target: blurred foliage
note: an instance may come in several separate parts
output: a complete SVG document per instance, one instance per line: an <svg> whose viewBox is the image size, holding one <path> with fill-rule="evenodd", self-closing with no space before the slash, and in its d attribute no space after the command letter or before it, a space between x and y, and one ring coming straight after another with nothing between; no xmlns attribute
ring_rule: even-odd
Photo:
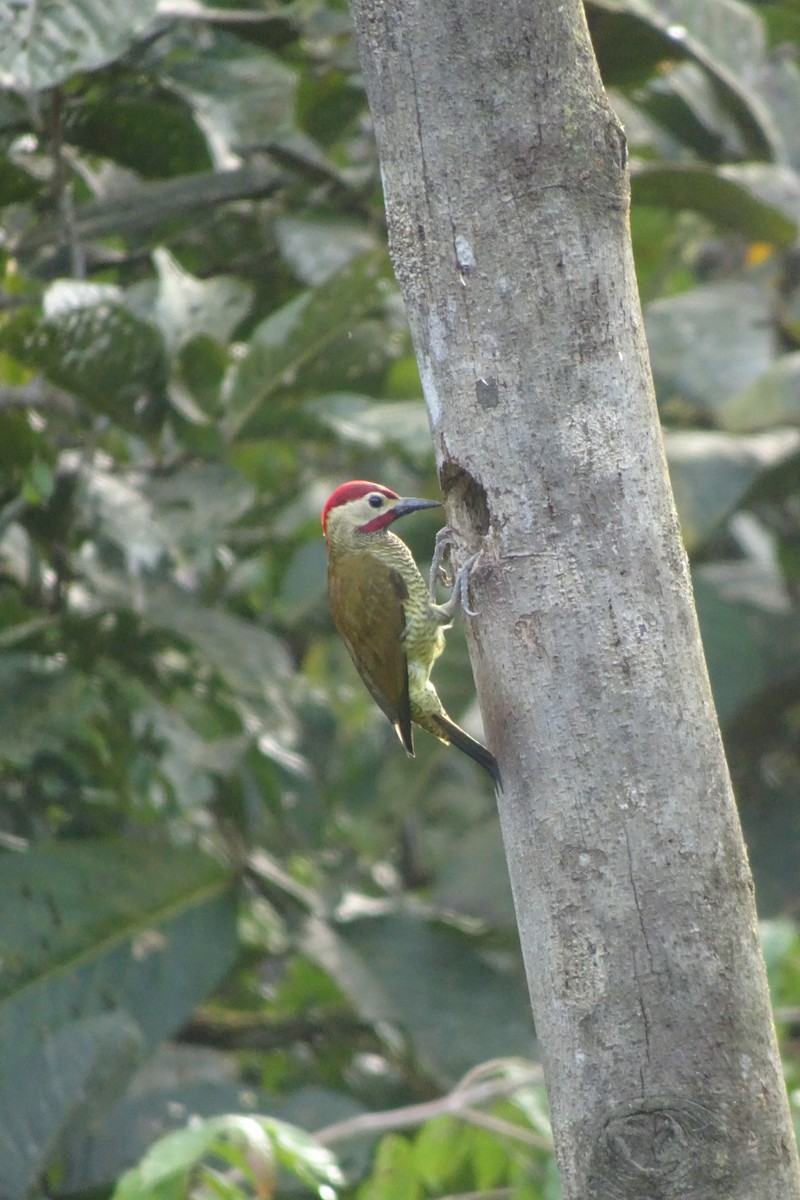
<svg viewBox="0 0 800 1200"><path fill-rule="evenodd" d="M493 799L471 764L422 736L411 763L356 678L327 614L319 509L330 489L347 477L378 478L407 493L435 494L436 484L419 379L387 255L378 166L344 0L220 4L78 0L68 5L8 6L0 18L0 685L0 962L0 1193L9 1197L115 1195L120 1199L296 1194L387 1200L470 1192L549 1200L558 1196L540 1076L520 1062L536 1053ZM800 1094L800 955L794 922L800 906L800 502L800 27L795 4L704 0L591 0L586 8L602 71L631 143L634 244L662 418L713 683L765 917L765 945L792 1086ZM455 629L437 677L449 708L469 726L478 721L464 645ZM429 555L437 518L421 515L406 532L421 560Z"/></svg>

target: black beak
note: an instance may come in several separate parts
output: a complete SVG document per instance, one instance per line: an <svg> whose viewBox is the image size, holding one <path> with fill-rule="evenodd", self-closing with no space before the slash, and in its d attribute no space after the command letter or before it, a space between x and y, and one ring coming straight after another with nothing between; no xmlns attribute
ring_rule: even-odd
<svg viewBox="0 0 800 1200"><path fill-rule="evenodd" d="M440 507L442 502L418 498L402 498L391 510L391 515L393 520L417 511L434 507Z"/></svg>

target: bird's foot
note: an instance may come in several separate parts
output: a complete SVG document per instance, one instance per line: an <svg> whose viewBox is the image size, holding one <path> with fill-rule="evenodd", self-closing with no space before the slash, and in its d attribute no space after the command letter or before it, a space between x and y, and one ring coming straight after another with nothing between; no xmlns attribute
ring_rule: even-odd
<svg viewBox="0 0 800 1200"><path fill-rule="evenodd" d="M478 616L478 612L469 607L469 581L471 572L482 552L480 551L471 556L461 567L457 572L449 600L439 607L445 617L449 620L460 610L467 616L473 618Z"/></svg>
<svg viewBox="0 0 800 1200"><path fill-rule="evenodd" d="M465 615L473 618L478 616L478 611L469 608L469 580L471 572L481 555L480 551L472 555L462 566L457 573L453 588L453 596L457 597L456 608L460 608Z"/></svg>
<svg viewBox="0 0 800 1200"><path fill-rule="evenodd" d="M451 589L451 595L444 604L436 605L443 618L449 621L460 609L467 617L475 617L479 614L470 608L468 592L470 574L482 552L475 553L461 566L454 578L443 565L443 559L450 554L455 538L453 529L449 525L443 527L436 535L434 552L431 565L429 580L429 594L432 601L436 603L436 588L439 581Z"/></svg>
<svg viewBox="0 0 800 1200"><path fill-rule="evenodd" d="M443 560L450 550L454 539L453 528L447 525L438 531L435 540L435 546L429 576L429 597L435 602L437 585L440 581L446 586L452 586L453 580L444 566Z"/></svg>

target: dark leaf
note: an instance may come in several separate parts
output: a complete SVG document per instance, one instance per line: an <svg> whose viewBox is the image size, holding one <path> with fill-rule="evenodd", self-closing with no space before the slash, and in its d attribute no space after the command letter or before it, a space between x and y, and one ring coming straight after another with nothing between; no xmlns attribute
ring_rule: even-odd
<svg viewBox="0 0 800 1200"><path fill-rule="evenodd" d="M3 1087L13 1077L23 1056L36 1052L46 1038L73 1021L112 1011L126 1012L138 1023L148 1046L175 1032L230 967L236 952L236 894L230 874L211 859L192 850L116 841L58 842L23 854L5 855L0 886L0 907L4 914L0 945L4 969L0 986L0 1080Z"/></svg>
<svg viewBox="0 0 800 1200"><path fill-rule="evenodd" d="M742 82L741 62L759 62L766 55L763 28L757 15L736 0L706 0L701 4L687 0L590 0L586 5L593 40L604 80L608 85L629 86L644 82L657 64L690 60L699 65L710 77L726 110L735 121L751 157L768 161L780 153L780 136L767 108L757 93Z"/></svg>
<svg viewBox="0 0 800 1200"><path fill-rule="evenodd" d="M228 400L229 414L226 424L229 437L235 435L280 387L288 385L301 367L324 353L333 340L344 337L369 312L380 306L385 301L387 262L383 254L367 254L354 259L319 287L305 292L272 314L254 330L245 355L232 375Z"/></svg>
<svg viewBox="0 0 800 1200"><path fill-rule="evenodd" d="M771 322L772 295L766 287L753 283L729 282L698 287L689 292L651 303L645 311L646 329L659 402L662 408L676 398L705 414L713 415L726 399L750 384L769 368L777 354L777 338Z"/></svg>
<svg viewBox="0 0 800 1200"><path fill-rule="evenodd" d="M164 341L156 326L139 320L129 309L120 290L110 286L61 281L52 285L45 296L43 317L39 321L29 316L13 319L1 333L0 345L29 366L44 373L53 383L76 394L88 404L130 426L152 425L162 412L168 372Z"/></svg>
<svg viewBox="0 0 800 1200"><path fill-rule="evenodd" d="M8 1077L0 1090L0 1195L20 1200L39 1194L38 1185L44 1172L61 1156L67 1144L107 1110L127 1084L141 1054L144 1042L134 1021L122 1012L112 1012L69 1022L16 1063L13 1079Z"/></svg>
<svg viewBox="0 0 800 1200"><path fill-rule="evenodd" d="M632 171L632 196L635 203L656 205L679 210L690 209L701 214L719 226L738 232L751 240L760 240L786 246L791 245L797 234L797 223L779 208L767 203L741 184L712 169L702 166L684 166L670 165L648 166L639 163Z"/></svg>
<svg viewBox="0 0 800 1200"><path fill-rule="evenodd" d="M740 504L760 477L798 453L800 446L800 433L793 430L781 430L750 437L698 430L688 431L671 430L664 435L672 484L686 548L691 552L697 549L729 513Z"/></svg>
<svg viewBox="0 0 800 1200"><path fill-rule="evenodd" d="M449 927L402 914L340 923L335 931L315 921L309 924L305 950L330 973L361 1014L370 1022L396 1024L409 1036L421 1066L438 1082L453 1082L477 1063L491 1057L509 1055L530 1056L534 1043L527 991L521 978L500 972L488 964L468 937Z"/></svg>

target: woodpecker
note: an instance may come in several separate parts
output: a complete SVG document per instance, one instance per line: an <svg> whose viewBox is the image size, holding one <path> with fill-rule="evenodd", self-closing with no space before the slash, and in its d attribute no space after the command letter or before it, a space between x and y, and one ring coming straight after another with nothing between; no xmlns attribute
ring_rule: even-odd
<svg viewBox="0 0 800 1200"><path fill-rule="evenodd" d="M488 772L497 788L501 786L499 768L492 753L449 718L430 679L431 669L444 647L444 634L460 606L469 614L466 598L469 571L477 555L458 572L450 599L441 605L434 601L443 538L450 530L440 531L429 585L424 581L406 544L388 528L398 519L410 513L440 505L438 501L401 497L383 485L360 480L342 484L329 496L322 513L322 524L327 546L329 598L334 622L366 687L393 726L408 754L414 756L412 722L465 753Z"/></svg>

